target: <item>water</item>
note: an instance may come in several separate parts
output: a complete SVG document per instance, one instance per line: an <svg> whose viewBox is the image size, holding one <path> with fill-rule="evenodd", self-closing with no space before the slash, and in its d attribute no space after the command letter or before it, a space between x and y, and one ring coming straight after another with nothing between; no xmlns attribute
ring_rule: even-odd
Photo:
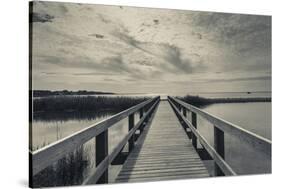
<svg viewBox="0 0 281 189"><path fill-rule="evenodd" d="M202 108L206 111L210 113L242 127L243 128L271 140L271 103L265 102L261 102L259 103L235 103L215 104ZM241 174L254 174L271 173L271 158L257 151L247 144L243 142L232 136L225 134L225 158L227 163L233 168L236 173ZM209 143L213 146L213 126L208 122L202 118L203 117L198 116L198 129L201 134L206 138ZM209 167L210 172L213 174L213 168L211 162L206 162Z"/></svg>
<svg viewBox="0 0 281 189"><path fill-rule="evenodd" d="M205 92L189 93L187 94L192 95L199 96L207 98L260 98L271 97L271 92L269 91L259 91L257 92Z"/></svg>
<svg viewBox="0 0 281 189"><path fill-rule="evenodd" d="M35 114L32 125L32 145L31 149L35 150L40 148L65 137L109 117L118 112L104 112L97 114L84 112L82 115L75 113L66 113L59 115L58 114L54 115L37 115ZM37 175L34 179L35 186L41 186L78 185L82 183L84 179L88 177L95 169L95 139L91 139L79 148L62 160L55 163ZM108 130L109 148L109 155L121 140L125 137L128 132L128 119L126 118L111 126L112 127ZM122 167L117 165L115 166L110 166L109 171L109 182L114 182L115 179L121 168ZM135 113L135 122L139 121L139 114ZM123 150L126 151L127 147Z"/></svg>

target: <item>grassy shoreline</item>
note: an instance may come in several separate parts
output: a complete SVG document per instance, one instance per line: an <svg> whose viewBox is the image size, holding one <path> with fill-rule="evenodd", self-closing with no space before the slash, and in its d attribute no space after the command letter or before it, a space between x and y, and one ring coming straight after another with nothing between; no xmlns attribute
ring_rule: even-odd
<svg viewBox="0 0 281 189"><path fill-rule="evenodd" d="M42 113L65 112L99 112L108 110L117 111L122 111L142 102L148 99L144 97L116 97L96 96L55 96L51 97L47 97L43 98L33 99L33 113Z"/></svg>
<svg viewBox="0 0 281 189"><path fill-rule="evenodd" d="M44 97L57 96L74 95L109 95L116 94L111 92L93 91L81 90L75 91L61 90L57 91L43 90L34 90L32 91L33 97Z"/></svg>
<svg viewBox="0 0 281 189"><path fill-rule="evenodd" d="M185 102L195 106L198 107L206 106L209 105L217 103L241 103L260 102L271 102L271 97L262 97L244 98L208 98L197 96L187 95L183 97L176 97L178 98Z"/></svg>

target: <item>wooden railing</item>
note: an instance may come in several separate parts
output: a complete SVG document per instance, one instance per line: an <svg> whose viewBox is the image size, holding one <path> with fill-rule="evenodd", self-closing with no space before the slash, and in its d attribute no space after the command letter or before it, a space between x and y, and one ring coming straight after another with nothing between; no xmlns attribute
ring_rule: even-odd
<svg viewBox="0 0 281 189"><path fill-rule="evenodd" d="M229 166L225 160L224 139L224 134L225 132L240 139L242 141L248 143L252 148L256 149L270 157L271 157L271 146L272 142L265 138L244 129L239 126L233 124L215 116L198 108L184 102L176 98L168 97L168 101L169 101L176 114L186 127L190 129L191 133L191 137L192 143L195 149L197 149L197 139L199 140L202 146L207 152L215 162L215 176L232 175L237 175L230 166ZM214 132L214 147L212 147L202 135L201 135L197 129L197 114L208 121L213 124ZM191 112L191 121L188 120L187 116L187 111Z"/></svg>
<svg viewBox="0 0 281 189"><path fill-rule="evenodd" d="M94 183L108 183L108 167L113 161L121 152L124 147L128 141L129 148L129 152L133 149L135 140L135 134L137 130L140 130L140 134L149 120L157 105L159 103L160 97L155 97L155 98L148 100L130 108L86 128L67 137L55 142L36 151L30 152L30 158L32 165L32 170L31 176L35 175L63 157L69 153L73 151L86 142L95 137L96 141L96 168L84 182L83 184ZM108 129L113 125L128 116L128 133L117 146L113 149L112 153L108 155ZM140 120L135 125L134 120L134 115L136 112L140 112Z"/></svg>

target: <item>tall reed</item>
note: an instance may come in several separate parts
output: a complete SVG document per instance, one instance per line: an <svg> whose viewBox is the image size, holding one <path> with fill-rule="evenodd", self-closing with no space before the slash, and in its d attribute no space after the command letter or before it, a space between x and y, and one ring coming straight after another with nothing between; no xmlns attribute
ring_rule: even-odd
<svg viewBox="0 0 281 189"><path fill-rule="evenodd" d="M89 112L93 111L94 112L110 110L114 110L121 111L133 106L146 100L148 98L140 97L123 97L119 96L115 97L97 96L52 96L54 97L33 98L33 112L64 112L71 112L76 111L85 112Z"/></svg>

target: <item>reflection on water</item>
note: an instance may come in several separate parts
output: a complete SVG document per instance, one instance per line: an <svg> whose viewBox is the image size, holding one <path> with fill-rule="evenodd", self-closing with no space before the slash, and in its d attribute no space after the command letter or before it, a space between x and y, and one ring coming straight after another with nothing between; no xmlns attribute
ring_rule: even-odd
<svg viewBox="0 0 281 189"><path fill-rule="evenodd" d="M88 177L95 169L95 139L93 138L77 149L60 160L39 173L33 179L34 186L40 187L57 186L78 185L82 183L84 179ZM35 114L32 125L32 149L35 150L62 138L74 133L108 117L118 112L107 112L92 113L88 112L78 113L73 112L60 114L56 113L48 114ZM110 154L117 145L125 136L128 132L128 119L126 118L111 126L112 127L108 130L109 148L109 152ZM114 182L115 178L122 166L109 166L109 182ZM139 121L139 114L135 113L135 122Z"/></svg>
<svg viewBox="0 0 281 189"><path fill-rule="evenodd" d="M261 103L245 103L215 104L202 108L206 111L223 119L238 125L245 129L269 139L271 139L271 103L263 102ZM225 134L225 159L234 170L237 174L247 174L270 173L271 171L271 157L269 157L264 154L260 153L247 144L228 134ZM209 143L213 146L213 126L208 122L202 118L203 117L198 116L198 129L201 134L206 138Z"/></svg>
<svg viewBox="0 0 281 189"><path fill-rule="evenodd" d="M32 150L38 149L53 142L63 138L71 134L87 127L117 112L109 111L107 112L100 112L96 113L90 112L73 112L63 113L59 112L47 113L35 113L33 117L32 130Z"/></svg>

